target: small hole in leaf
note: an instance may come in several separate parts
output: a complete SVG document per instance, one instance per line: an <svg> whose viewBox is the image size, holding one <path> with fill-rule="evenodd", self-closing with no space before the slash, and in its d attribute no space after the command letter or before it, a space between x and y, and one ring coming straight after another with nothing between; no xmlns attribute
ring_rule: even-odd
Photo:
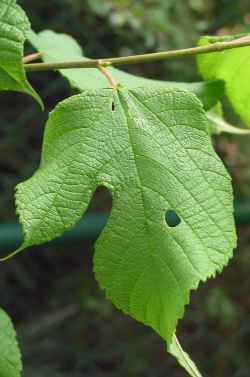
<svg viewBox="0 0 250 377"><path fill-rule="evenodd" d="M115 105L113 100L112 103L112 111L115 111Z"/></svg>
<svg viewBox="0 0 250 377"><path fill-rule="evenodd" d="M168 226L173 227L175 227L180 224L181 220L180 218L174 210L167 210L165 214L165 220Z"/></svg>

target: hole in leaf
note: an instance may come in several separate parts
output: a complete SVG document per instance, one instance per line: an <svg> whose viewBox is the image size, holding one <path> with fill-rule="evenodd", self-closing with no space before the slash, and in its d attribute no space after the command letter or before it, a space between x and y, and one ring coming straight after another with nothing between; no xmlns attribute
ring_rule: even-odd
<svg viewBox="0 0 250 377"><path fill-rule="evenodd" d="M99 185L96 189L91 199L87 212L90 213L103 213L108 214L111 212L112 206L112 196L110 191L103 185Z"/></svg>
<svg viewBox="0 0 250 377"><path fill-rule="evenodd" d="M168 226L173 227L175 227L179 225L181 221L180 217L177 214L174 210L167 210L165 214L165 220Z"/></svg>
<svg viewBox="0 0 250 377"><path fill-rule="evenodd" d="M112 111L115 111L115 105L113 100L112 103Z"/></svg>

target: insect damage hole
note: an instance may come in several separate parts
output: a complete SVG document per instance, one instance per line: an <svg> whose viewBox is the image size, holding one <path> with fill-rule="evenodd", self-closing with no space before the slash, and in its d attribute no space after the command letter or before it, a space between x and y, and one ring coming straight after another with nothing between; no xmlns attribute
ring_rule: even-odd
<svg viewBox="0 0 250 377"><path fill-rule="evenodd" d="M180 217L177 214L174 210L167 210L165 214L165 218L166 224L170 227L175 227L179 225L181 221Z"/></svg>
<svg viewBox="0 0 250 377"><path fill-rule="evenodd" d="M115 111L115 104L113 100L111 106L112 111Z"/></svg>

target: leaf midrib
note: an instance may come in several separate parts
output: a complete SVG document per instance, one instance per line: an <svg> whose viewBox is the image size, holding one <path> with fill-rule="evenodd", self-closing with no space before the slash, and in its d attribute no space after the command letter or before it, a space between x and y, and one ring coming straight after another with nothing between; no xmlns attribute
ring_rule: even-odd
<svg viewBox="0 0 250 377"><path fill-rule="evenodd" d="M133 120L130 116L128 109L129 105L129 104L124 106L124 100L121 92L120 93L120 90L117 91L121 106L121 108L123 111L125 119L125 123L127 127L128 134L129 144L131 147L135 169L136 170L139 183L139 187L142 200L142 204L144 215L145 225L148 234L151 234L151 230L145 210L146 205L145 203L145 199L143 189L142 180L139 171L139 167L137 166L136 157L135 147L133 142L133 138L130 131L130 121ZM182 288L180 285L178 280L174 272L164 259L161 258L160 254L158 254L158 256L163 262L172 276L176 284L176 286L180 293L180 297L183 302L183 300L185 301ZM152 252L152 244L149 248L152 257L155 257ZM136 286L136 283L144 272L143 270L140 275L137 278L135 284ZM128 96L128 100L129 98L129 92L127 92Z"/></svg>

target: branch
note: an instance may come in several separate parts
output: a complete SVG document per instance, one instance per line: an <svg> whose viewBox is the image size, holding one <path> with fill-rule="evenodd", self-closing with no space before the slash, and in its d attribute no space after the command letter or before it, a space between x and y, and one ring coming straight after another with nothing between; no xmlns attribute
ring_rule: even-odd
<svg viewBox="0 0 250 377"><path fill-rule="evenodd" d="M24 68L28 71L43 71L63 69L82 68L99 68L101 60L102 67L106 67L112 65L116 65L133 64L150 62L159 61L181 57L192 56L200 54L209 53L219 52L231 49L243 47L250 46L250 37L248 36L228 42L217 42L213 44L202 46L184 49L153 53L123 57L110 58L98 59L85 59L74 61L47 63L24 64Z"/></svg>

